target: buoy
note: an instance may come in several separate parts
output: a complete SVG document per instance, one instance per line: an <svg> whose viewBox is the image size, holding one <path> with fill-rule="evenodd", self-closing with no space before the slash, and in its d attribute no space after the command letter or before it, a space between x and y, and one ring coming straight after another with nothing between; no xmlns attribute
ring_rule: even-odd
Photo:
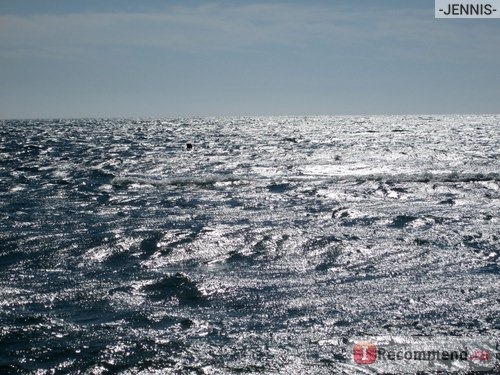
<svg viewBox="0 0 500 375"><path fill-rule="evenodd" d="M193 147L194 146L190 143L187 143L186 145L186 149L191 150Z"/></svg>

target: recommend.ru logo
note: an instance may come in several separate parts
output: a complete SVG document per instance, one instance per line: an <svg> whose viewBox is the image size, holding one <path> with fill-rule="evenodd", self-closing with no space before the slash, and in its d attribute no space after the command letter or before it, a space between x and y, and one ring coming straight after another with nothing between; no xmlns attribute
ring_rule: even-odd
<svg viewBox="0 0 500 375"><path fill-rule="evenodd" d="M352 353L350 360L352 364L361 368L368 368L377 372L388 373L408 373L442 371L446 372L465 371L472 371L477 372L494 370L498 365L499 349L497 341L486 338L454 337L408 337L385 336L381 337L374 337L354 339L350 339L348 343L348 352Z"/></svg>

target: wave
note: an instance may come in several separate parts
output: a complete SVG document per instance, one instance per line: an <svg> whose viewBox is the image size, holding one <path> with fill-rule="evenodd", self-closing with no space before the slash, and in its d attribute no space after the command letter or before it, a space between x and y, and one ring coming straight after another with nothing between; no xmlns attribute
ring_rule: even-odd
<svg viewBox="0 0 500 375"><path fill-rule="evenodd" d="M157 187L176 185L184 186L187 185L192 185L205 186L223 182L232 182L241 181L241 178L233 175L209 175L211 176L197 177L178 177L159 179L136 177L116 177L112 179L111 184L115 187L127 187L131 185L147 185Z"/></svg>
<svg viewBox="0 0 500 375"><path fill-rule="evenodd" d="M441 182L445 183L449 182L454 183L461 182L468 183L472 182L493 181L500 182L500 173L493 172L487 173L454 172L424 172L422 173L416 173L386 174L378 174L358 176L353 176L354 179L361 182L366 181L384 181L396 183L409 183L414 182L418 183Z"/></svg>
<svg viewBox="0 0 500 375"><path fill-rule="evenodd" d="M380 181L396 183L410 183L451 182L455 183L460 182L465 182L463 183L490 181L500 182L500 173L495 172L479 173L451 171L447 172L395 173L364 173L359 174L353 173L349 173L334 175L312 175L306 174L303 176L294 176L289 178L283 177L282 180L295 181L330 181L334 182L341 181L353 181L361 183L371 181Z"/></svg>
<svg viewBox="0 0 500 375"><path fill-rule="evenodd" d="M411 173L400 173L394 174L386 173L364 174L349 174L333 176L288 176L284 175L279 178L268 178L260 176L252 176L252 178L232 175L214 175L191 177L177 177L157 179L153 178L129 176L123 177L115 177L111 180L111 184L117 188L125 188L132 185L138 185L158 187L173 186L185 186L189 185L208 186L218 183L231 182L235 182L247 180L258 181L271 184L270 189L272 192L276 184L283 184L289 182L295 182L299 183L315 181L320 182L345 182L352 181L357 183L361 183L373 181L382 181L388 183L466 183L492 181L498 183L500 182L500 173L494 172L484 173L458 172L433 172Z"/></svg>
<svg viewBox="0 0 500 375"><path fill-rule="evenodd" d="M200 289L197 283L193 281L186 275L182 273L177 273L174 275L167 276L151 284L147 285L143 288L148 294L151 299L155 301L168 300L172 298L176 298L180 304L201 304L207 301L206 297Z"/></svg>

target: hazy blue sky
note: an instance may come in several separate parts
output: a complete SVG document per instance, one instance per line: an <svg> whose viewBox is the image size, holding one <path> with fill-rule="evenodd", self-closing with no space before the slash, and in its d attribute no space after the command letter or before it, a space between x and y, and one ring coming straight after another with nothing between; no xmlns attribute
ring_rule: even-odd
<svg viewBox="0 0 500 375"><path fill-rule="evenodd" d="M434 0L378 1L371 0L321 1L226 1L81 0L0 0L0 118L67 117L132 117L241 115L400 114L435 113L500 113L500 20L452 20L434 19Z"/></svg>

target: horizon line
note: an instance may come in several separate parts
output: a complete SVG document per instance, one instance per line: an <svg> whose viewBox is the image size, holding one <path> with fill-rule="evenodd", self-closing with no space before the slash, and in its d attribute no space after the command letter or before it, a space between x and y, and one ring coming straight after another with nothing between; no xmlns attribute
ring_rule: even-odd
<svg viewBox="0 0 500 375"><path fill-rule="evenodd" d="M0 121L29 121L40 120L44 121L57 120L150 120L173 119L201 119L224 118L258 118L273 117L284 118L307 117L313 118L326 117L373 117L406 116L414 117L419 116L499 116L500 113L384 113L382 114L296 114L283 114L261 115L169 115L147 116L78 116L28 117L24 117L0 118Z"/></svg>

